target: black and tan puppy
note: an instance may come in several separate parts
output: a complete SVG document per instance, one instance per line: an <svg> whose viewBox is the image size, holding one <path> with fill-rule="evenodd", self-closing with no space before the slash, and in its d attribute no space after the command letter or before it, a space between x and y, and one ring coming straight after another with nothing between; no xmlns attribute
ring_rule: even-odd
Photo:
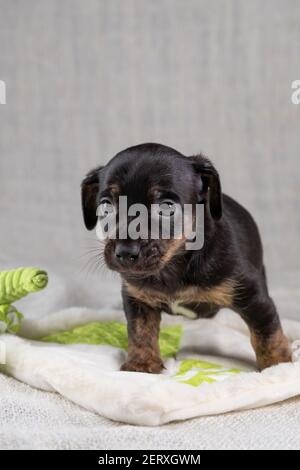
<svg viewBox="0 0 300 470"><path fill-rule="evenodd" d="M97 208L102 206L105 211L117 210L118 199L122 194L127 196L128 204L141 203L148 207L152 204L184 204L204 203L204 225L205 235L203 248L195 251L185 249L185 238L157 239L106 239L104 254L108 267L120 273L123 281L123 301L128 324L129 345L127 362L122 366L122 370L159 373L163 367L158 342L161 312L186 314L201 317L212 317L223 307L229 307L240 315L248 326L259 370L291 359L289 344L283 333L276 308L268 293L261 242L257 227L251 216L240 204L222 193L218 173L210 161L201 155L186 157L171 148L157 144L143 144L125 150L117 154L106 166L95 169L87 175L82 184L82 202L85 225L91 231L97 224Z"/></svg>

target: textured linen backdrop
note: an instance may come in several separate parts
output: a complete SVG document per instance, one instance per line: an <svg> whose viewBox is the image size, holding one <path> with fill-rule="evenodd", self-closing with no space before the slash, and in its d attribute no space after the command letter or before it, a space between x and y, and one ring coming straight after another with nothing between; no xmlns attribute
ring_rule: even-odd
<svg viewBox="0 0 300 470"><path fill-rule="evenodd" d="M78 274L87 260L86 249L96 243L83 227L80 207L79 186L84 173L97 164L105 163L117 152L125 147L146 141L156 141L172 146L188 155L202 151L212 158L221 173L224 191L235 197L252 211L262 232L272 293L282 314L299 319L300 227L299 196L300 107L291 103L291 82L300 78L300 1L294 0L0 0L0 80L5 80L7 87L7 105L0 105L0 268L27 263L40 265L59 275L50 276L50 285L45 291L27 298L18 308L33 318L70 305L98 306L113 296L113 308L119 302L117 277L105 273L99 287L98 275ZM300 398L260 409L174 423L158 428L137 427L112 422L80 408L56 394L38 391L0 373L0 421L4 431L0 433L0 448L87 449L175 449L230 449L299 448ZM66 273L66 286L59 276Z"/></svg>
<svg viewBox="0 0 300 470"><path fill-rule="evenodd" d="M291 103L291 82L300 77L300 4L298 0L237 1L225 0L126 0L50 0L0 0L0 79L7 82L7 105L0 105L0 238L1 256L10 266L25 262L77 271L84 265L86 248L95 244L82 225L79 191L80 181L87 170L98 164L107 162L115 153L128 146L147 141L153 141L170 145L188 155L202 151L212 158L220 172L224 191L236 198L253 212L262 232L268 271L272 286L292 286L294 298L298 295L296 277L300 267L299 244L300 214L298 206L300 163L300 107Z"/></svg>

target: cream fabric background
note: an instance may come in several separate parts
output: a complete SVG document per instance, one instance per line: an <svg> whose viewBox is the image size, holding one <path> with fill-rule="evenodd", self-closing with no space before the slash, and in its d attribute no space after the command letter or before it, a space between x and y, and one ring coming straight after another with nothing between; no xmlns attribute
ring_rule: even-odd
<svg viewBox="0 0 300 470"><path fill-rule="evenodd" d="M25 256L32 261L40 263L60 260L69 265L76 264L85 242L91 236L83 230L80 210L79 185L84 173L95 165L106 162L118 151L128 146L146 141L155 141L170 145L187 154L203 151L213 159L221 173L224 190L247 206L256 217L262 231L269 270L273 273L298 269L300 265L299 248L300 212L298 208L300 132L300 107L291 103L291 82L300 78L300 3L296 0L186 0L86 0L25 0L0 0L0 78L7 83L7 105L0 105L0 245L11 258L18 260Z"/></svg>
<svg viewBox="0 0 300 470"><path fill-rule="evenodd" d="M0 266L7 267L27 263L40 265L68 275L68 285L51 275L50 286L57 283L59 292L46 307L49 311L74 305L97 306L99 297L119 303L116 277L105 274L106 284L101 286L98 276L78 275L87 261L87 247L95 246L92 234L85 232L81 219L79 186L84 173L97 164L106 162L118 151L128 146L146 141L156 141L170 145L187 154L203 151L214 160L221 174L224 191L235 197L252 211L261 229L272 291L282 315L299 318L300 226L299 195L300 107L291 103L291 82L300 78L300 2L296 0L36 0L0 0L0 78L7 84L7 104L0 107ZM83 410L55 395L37 391L4 376L0 376L1 420L5 425L5 432L0 434L0 448L159 448L163 449L232 448L299 448L299 400L258 410L171 424L160 428L139 428L112 423ZM24 300L24 312L46 313L39 295ZM67 430L59 425L62 414Z"/></svg>

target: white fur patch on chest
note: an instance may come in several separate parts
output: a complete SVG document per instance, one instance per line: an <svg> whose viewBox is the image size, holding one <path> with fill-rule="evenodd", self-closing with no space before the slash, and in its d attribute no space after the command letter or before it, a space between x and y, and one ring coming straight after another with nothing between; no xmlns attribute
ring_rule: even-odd
<svg viewBox="0 0 300 470"><path fill-rule="evenodd" d="M186 317L190 319L195 319L197 318L197 314L193 311L185 307L180 304L180 301L175 301L170 304L170 309L173 314L177 315L181 315Z"/></svg>

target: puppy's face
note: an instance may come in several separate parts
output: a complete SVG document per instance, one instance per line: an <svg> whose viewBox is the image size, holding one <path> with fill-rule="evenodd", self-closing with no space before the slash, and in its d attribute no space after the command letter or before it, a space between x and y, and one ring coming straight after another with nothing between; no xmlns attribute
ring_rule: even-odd
<svg viewBox="0 0 300 470"><path fill-rule="evenodd" d="M171 148L156 144L143 144L118 153L105 167L98 168L92 171L87 175L82 184L82 201L83 213L86 226L90 231L96 226L98 217L113 217L116 222L116 230L113 238L107 236L105 240L104 256L106 263L110 269L123 273L142 276L157 273L176 256L184 251L185 241L185 235L175 237L176 211L183 210L185 204L194 205L201 202L206 203L210 202L210 213L212 218L218 220L221 216L221 193L219 180L217 172L208 160L202 156L192 157L186 157ZM131 237L128 228L134 217L128 212L121 217L120 203L122 196L126 196L127 209L136 204L142 204L147 210L147 237L143 226L143 237ZM170 234L168 238L162 237L161 225L167 218L170 228ZM158 236L152 237L151 228L155 222L159 229Z"/></svg>

